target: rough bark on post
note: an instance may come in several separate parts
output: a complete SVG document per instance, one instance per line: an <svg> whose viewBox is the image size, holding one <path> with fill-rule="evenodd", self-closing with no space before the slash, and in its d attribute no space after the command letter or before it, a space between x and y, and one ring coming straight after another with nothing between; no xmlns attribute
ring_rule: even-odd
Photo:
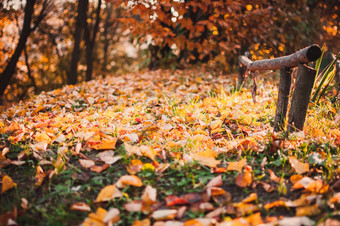
<svg viewBox="0 0 340 226"><path fill-rule="evenodd" d="M244 82L245 78L245 74L247 70L247 67L240 63L239 66L238 75L236 89L237 91L240 90Z"/></svg>
<svg viewBox="0 0 340 226"><path fill-rule="evenodd" d="M291 132L303 130L303 127L305 120L308 107L311 93L313 86L316 74L316 70L312 68L305 65L300 64L298 67L297 78L295 83L295 87L294 92L291 103L291 107L289 113L288 126L287 131Z"/></svg>
<svg viewBox="0 0 340 226"><path fill-rule="evenodd" d="M279 69L283 67L287 67L290 68L298 66L298 64L304 64L313 61L317 60L321 55L321 50L319 46L315 44L314 44L290 55L276 58L272 59L261 60L255 61L254 62L245 56L240 56L239 60L243 65L247 66L248 70L252 71L259 70L272 70Z"/></svg>
<svg viewBox="0 0 340 226"><path fill-rule="evenodd" d="M285 125L285 121L287 110L291 85L291 80L292 70L293 69L284 67L280 69L280 76L279 87L277 105L275 116L274 126L274 130L275 132L284 131Z"/></svg>

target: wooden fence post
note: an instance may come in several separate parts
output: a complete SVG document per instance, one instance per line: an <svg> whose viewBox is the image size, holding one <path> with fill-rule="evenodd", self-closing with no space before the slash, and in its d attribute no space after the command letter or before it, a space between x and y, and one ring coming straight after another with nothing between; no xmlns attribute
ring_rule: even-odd
<svg viewBox="0 0 340 226"><path fill-rule="evenodd" d="M316 70L304 64L298 64L297 78L295 83L295 87L291 103L291 107L289 113L288 125L287 132L301 131L303 128L309 103L311 92L313 87L316 74Z"/></svg>
<svg viewBox="0 0 340 226"><path fill-rule="evenodd" d="M275 132L284 131L285 127L285 121L287 110L291 85L291 78L292 70L293 69L284 67L280 69L280 73L279 88L278 95L276 113L275 112L274 130Z"/></svg>
<svg viewBox="0 0 340 226"><path fill-rule="evenodd" d="M238 75L236 89L238 91L240 90L243 84L245 79L245 75L247 70L247 67L240 63L239 62Z"/></svg>

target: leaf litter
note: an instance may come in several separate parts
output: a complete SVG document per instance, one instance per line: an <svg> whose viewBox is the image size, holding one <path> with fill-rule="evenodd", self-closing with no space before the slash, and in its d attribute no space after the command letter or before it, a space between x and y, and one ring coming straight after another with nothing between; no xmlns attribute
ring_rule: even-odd
<svg viewBox="0 0 340 226"><path fill-rule="evenodd" d="M75 170L71 178L81 184L71 189L78 195L66 208L73 211L86 213L78 223L85 225L111 225L115 222L124 226L127 220L134 225L221 225L288 225L310 225L333 219L328 217L337 215L340 204L340 185L338 162L340 133L337 125L330 116L322 119L324 123L320 124L315 118L320 109L310 108L304 131L291 134L287 139L274 132L272 127L277 91L274 80L258 80L258 96L256 104L249 89L243 88L242 92L234 92L231 76L213 76L209 73L195 70L177 71L161 71L143 72L92 81L75 86L69 86L43 93L0 112L0 160L1 198L19 196L18 205L7 201L7 208L1 208L1 219L10 222L21 221L37 205L32 197L23 197L21 190L29 180L12 172L19 167L35 168L34 181L35 192L48 193L45 186L51 186L68 171ZM78 191L90 181L99 179L108 174L113 176L103 182L95 182L96 189L88 187L92 193L89 198ZM332 109L331 105L326 103L323 108ZM134 216L128 213L141 213ZM115 172L110 174L113 167Z"/></svg>

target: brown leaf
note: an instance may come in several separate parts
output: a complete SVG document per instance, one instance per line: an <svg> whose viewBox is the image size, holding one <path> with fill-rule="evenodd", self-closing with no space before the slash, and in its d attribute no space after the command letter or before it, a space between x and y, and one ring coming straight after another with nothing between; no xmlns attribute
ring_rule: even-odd
<svg viewBox="0 0 340 226"><path fill-rule="evenodd" d="M293 156L290 156L289 159L289 161L292 167L298 174L302 174L309 171L309 164L307 163L303 163L298 160Z"/></svg>
<svg viewBox="0 0 340 226"><path fill-rule="evenodd" d="M81 202L80 203L76 203L71 205L70 209L73 210L87 212L91 212L91 209L89 205L85 203Z"/></svg>
<svg viewBox="0 0 340 226"><path fill-rule="evenodd" d="M218 176L210 180L208 184L207 183L206 187L218 187L222 185L223 184L222 177L221 175Z"/></svg>
<svg viewBox="0 0 340 226"><path fill-rule="evenodd" d="M270 179L276 182L280 182L282 180L280 178L276 176L274 172L270 169L268 169L268 171L270 175Z"/></svg>
<svg viewBox="0 0 340 226"><path fill-rule="evenodd" d="M85 168L90 168L94 166L95 164L93 160L79 159L79 162L81 165L82 166Z"/></svg>
<svg viewBox="0 0 340 226"><path fill-rule="evenodd" d="M102 164L104 165L98 166L95 165L91 167L90 170L97 173L100 173L109 168L111 166L108 164Z"/></svg>

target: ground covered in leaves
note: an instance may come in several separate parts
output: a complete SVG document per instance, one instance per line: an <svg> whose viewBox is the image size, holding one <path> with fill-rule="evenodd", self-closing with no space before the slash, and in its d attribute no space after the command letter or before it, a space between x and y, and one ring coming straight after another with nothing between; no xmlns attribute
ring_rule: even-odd
<svg viewBox="0 0 340 226"><path fill-rule="evenodd" d="M339 171L339 156L340 132L334 118L336 112L327 99L320 106L310 105L304 131L287 136L272 131L277 93L277 74L269 75L275 79L266 80L264 76L258 78L257 102L253 103L251 91L245 87L241 92L234 92L232 76L217 76L197 71L154 71L102 79L41 94L31 99L0 111L0 173L1 189L0 224L39 225L199 225L299 225L330 224L339 225L340 188Z"/></svg>

